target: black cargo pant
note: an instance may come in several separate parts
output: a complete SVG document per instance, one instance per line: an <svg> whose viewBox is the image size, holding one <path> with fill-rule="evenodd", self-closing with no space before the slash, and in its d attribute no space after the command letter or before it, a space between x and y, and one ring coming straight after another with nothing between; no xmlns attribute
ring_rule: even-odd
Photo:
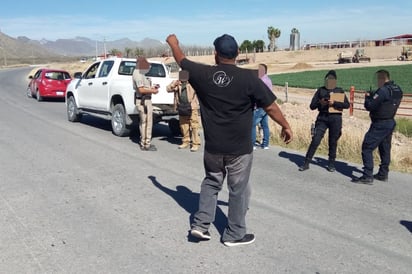
<svg viewBox="0 0 412 274"><path fill-rule="evenodd" d="M315 125L315 132L312 138L312 140L306 155L306 160L311 160L313 157L318 147L322 140L327 129L329 129L329 138L328 142L329 150L329 160L335 160L336 158L337 144L339 139L341 135L342 123L342 115L339 113L335 113L331 114L327 113L319 113Z"/></svg>
<svg viewBox="0 0 412 274"><path fill-rule="evenodd" d="M391 155L391 148L392 134L395 128L396 124L395 119L387 119L389 120L373 121L368 131L365 135L362 146L362 157L364 168L364 176L371 178L373 175L374 164L373 157L373 151L378 148L381 161L378 174L382 176L387 177L389 172L389 168Z"/></svg>

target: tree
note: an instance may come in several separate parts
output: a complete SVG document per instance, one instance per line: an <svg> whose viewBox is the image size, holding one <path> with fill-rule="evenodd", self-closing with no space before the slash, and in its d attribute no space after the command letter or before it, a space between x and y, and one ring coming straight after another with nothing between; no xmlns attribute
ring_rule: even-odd
<svg viewBox="0 0 412 274"><path fill-rule="evenodd" d="M253 48L254 48L256 52L263 52L265 47L265 42L262 40L256 40L251 44L253 44Z"/></svg>
<svg viewBox="0 0 412 274"><path fill-rule="evenodd" d="M144 54L144 50L142 48L136 47L134 50L134 54L137 58L137 56L142 56Z"/></svg>
<svg viewBox="0 0 412 274"><path fill-rule="evenodd" d="M241 45L240 48L241 52L246 52L244 51L251 52L252 52L254 47L252 42L249 40L244 40Z"/></svg>
<svg viewBox="0 0 412 274"><path fill-rule="evenodd" d="M131 48L127 47L124 49L124 54L126 57L127 58L132 57L132 54L133 50Z"/></svg>
<svg viewBox="0 0 412 274"><path fill-rule="evenodd" d="M269 26L267 30L268 36L269 42L270 40L269 50L275 51L276 47L276 39L280 37L281 33L281 30L277 28L272 27L274 26Z"/></svg>
<svg viewBox="0 0 412 274"><path fill-rule="evenodd" d="M299 30L296 28L292 28L291 32L292 34L299 33Z"/></svg>
<svg viewBox="0 0 412 274"><path fill-rule="evenodd" d="M114 48L110 50L109 50L108 54L112 56L121 56L122 52L119 50L115 48Z"/></svg>

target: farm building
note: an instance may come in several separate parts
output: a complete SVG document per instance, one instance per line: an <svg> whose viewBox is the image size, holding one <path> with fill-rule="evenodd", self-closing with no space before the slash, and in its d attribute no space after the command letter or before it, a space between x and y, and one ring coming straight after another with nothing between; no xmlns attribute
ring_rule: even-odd
<svg viewBox="0 0 412 274"><path fill-rule="evenodd" d="M412 34L405 34L392 37L376 40L361 40L349 41L333 42L325 43L307 44L303 46L303 49L309 50L310 49L323 49L346 48L364 47L369 46L379 46L402 45L412 45Z"/></svg>
<svg viewBox="0 0 412 274"><path fill-rule="evenodd" d="M375 46L397 45L412 45L412 34L402 34L404 35L400 35L380 40L376 40L375 42Z"/></svg>

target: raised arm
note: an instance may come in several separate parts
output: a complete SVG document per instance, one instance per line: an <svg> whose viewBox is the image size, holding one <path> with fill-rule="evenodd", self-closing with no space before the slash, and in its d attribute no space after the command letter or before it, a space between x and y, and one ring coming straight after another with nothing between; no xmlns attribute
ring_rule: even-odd
<svg viewBox="0 0 412 274"><path fill-rule="evenodd" d="M179 66L181 65L181 61L185 58L185 56L179 45L179 42L175 34L171 34L167 37L166 41L169 45L172 51L173 57L174 55L175 60L179 65Z"/></svg>

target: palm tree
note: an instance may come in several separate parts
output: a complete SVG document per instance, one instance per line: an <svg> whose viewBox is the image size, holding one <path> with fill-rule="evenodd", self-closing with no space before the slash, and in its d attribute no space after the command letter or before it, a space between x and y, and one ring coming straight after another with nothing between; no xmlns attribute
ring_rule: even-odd
<svg viewBox="0 0 412 274"><path fill-rule="evenodd" d="M244 40L241 45L240 48L241 52L251 52L253 49L253 45L251 41L249 40Z"/></svg>
<svg viewBox="0 0 412 274"><path fill-rule="evenodd" d="M124 49L125 56L128 58L131 57L132 53L133 50L131 48L127 47Z"/></svg>
<svg viewBox="0 0 412 274"><path fill-rule="evenodd" d="M265 47L265 42L262 40L255 40L254 42L253 40L253 44L252 42L254 48L256 52L263 52L263 51Z"/></svg>
<svg viewBox="0 0 412 274"><path fill-rule="evenodd" d="M270 42L269 48L269 52L270 50L275 51L276 45L276 39L280 37L281 34L281 30L277 28L272 27L274 26L269 26L267 31L268 35L268 38Z"/></svg>
<svg viewBox="0 0 412 274"><path fill-rule="evenodd" d="M144 50L142 48L136 47L134 50L134 54L137 58L137 56L142 56L144 54Z"/></svg>
<svg viewBox="0 0 412 274"><path fill-rule="evenodd" d="M112 49L108 51L109 55L114 56L119 56L121 55L121 51L115 48Z"/></svg>
<svg viewBox="0 0 412 274"><path fill-rule="evenodd" d="M292 34L299 33L299 30L296 28L292 28L291 32Z"/></svg>

